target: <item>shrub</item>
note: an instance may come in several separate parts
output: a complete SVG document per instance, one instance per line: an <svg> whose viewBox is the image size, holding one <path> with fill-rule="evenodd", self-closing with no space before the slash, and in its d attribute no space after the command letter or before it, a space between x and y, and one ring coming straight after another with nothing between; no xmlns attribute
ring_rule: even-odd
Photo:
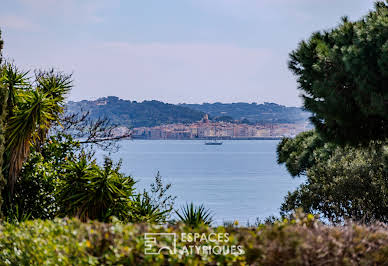
<svg viewBox="0 0 388 266"><path fill-rule="evenodd" d="M75 216L84 221L88 219L97 219L101 221L107 221L110 217L115 216L121 218L127 216L130 199L133 194L134 186L135 182L130 176L126 176L120 172L121 163L114 165L110 159L106 157L103 167L98 166L94 161L89 162L85 155L81 154L79 160L71 161L65 166L65 173L60 183L61 188L58 191L58 202L60 213L65 216Z"/></svg>
<svg viewBox="0 0 388 266"><path fill-rule="evenodd" d="M132 200L130 204L130 212L127 219L125 221L133 222L137 223L141 222L154 223L164 223L168 221L171 217L171 213L174 207L174 204L176 197L169 194L171 186L170 182L164 185L162 181L162 178L158 170L156 177L155 178L155 182L150 185L150 190L148 191L144 189L142 193L133 196Z"/></svg>
<svg viewBox="0 0 388 266"><path fill-rule="evenodd" d="M103 223L97 222L83 223L75 219L36 220L28 221L18 224L4 224L0 226L0 261L2 265L105 265L109 264L120 265L262 265L378 265L385 264L388 259L388 230L387 226L380 224L366 226L352 223L337 227L327 226L317 221L313 215L299 215L289 220L278 221L271 225L261 225L257 228L211 227L202 225L194 229L190 227L180 224L170 227L140 224ZM159 255L145 255L144 233L173 233L179 234L186 233L203 233L207 235L214 233L229 233L229 241L225 244L220 241L212 242L195 242L197 246L210 245L241 245L244 251L241 255L224 254L218 255L212 254L170 254L166 251L162 251ZM178 251L183 249L187 244L178 236L176 246ZM171 244L171 240L164 239L156 245Z"/></svg>
<svg viewBox="0 0 388 266"><path fill-rule="evenodd" d="M144 194L139 194L133 197L133 199L130 203L130 209L128 217L129 221L138 223L142 222L149 223L161 223L166 222L166 219L169 212L168 210L161 210L158 205L153 204L147 192L142 193Z"/></svg>
<svg viewBox="0 0 388 266"><path fill-rule="evenodd" d="M286 215L293 212L297 208L303 208L304 212L318 213L333 222L342 222L347 219L369 223L375 221L388 222L388 196L387 192L388 182L388 155L387 142L371 142L368 147L337 146L331 143L324 143L315 131L300 133L293 139L283 139L278 146L278 163L285 163L288 171L293 175L305 175L305 182L299 186L297 190L288 193L281 207L281 214Z"/></svg>

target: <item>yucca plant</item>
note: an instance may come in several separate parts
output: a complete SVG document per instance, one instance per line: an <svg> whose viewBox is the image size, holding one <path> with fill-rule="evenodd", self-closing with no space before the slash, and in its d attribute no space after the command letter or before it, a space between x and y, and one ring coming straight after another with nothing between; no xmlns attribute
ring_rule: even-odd
<svg viewBox="0 0 388 266"><path fill-rule="evenodd" d="M65 175L59 186L57 195L61 216L75 216L83 221L96 219L102 221L106 221L112 216L116 216L120 218L127 215L129 206L130 199L133 194L133 187L135 182L130 176L126 176L120 173L120 164L114 165L110 159L106 158L103 167L99 167L94 161L88 162L86 155L81 155L79 159L68 163Z"/></svg>
<svg viewBox="0 0 388 266"><path fill-rule="evenodd" d="M29 153L31 145L35 142L38 137L37 133L39 129L48 128L50 124L50 121L54 121L57 118L53 115L52 111L57 108L56 104L43 93L37 89L33 91L22 91L17 94L18 104L18 108L15 107L14 114L7 122L7 132L6 136L7 140L7 152L9 160L8 177L9 184L12 194L14 184L23 164Z"/></svg>
<svg viewBox="0 0 388 266"><path fill-rule="evenodd" d="M55 106L55 108L51 109L51 115L56 118L50 121L48 126L39 128L37 134L36 146L38 150L39 150L45 139L51 126L54 121L59 124L59 114L63 113L65 101L65 96L68 94L72 87L72 76L60 72L56 72L52 69L48 71L35 71L35 83L37 84L37 88L44 93L45 93L47 98L51 99Z"/></svg>
<svg viewBox="0 0 388 266"><path fill-rule="evenodd" d="M47 136L48 131L53 122L59 123L59 116L63 111L64 99L71 87L71 76L67 76L62 74L57 74L52 71L46 72L36 76L36 81L31 83L27 76L28 72L23 72L11 63L7 63L3 68L2 74L0 78L0 84L5 87L8 91L6 129L6 141L5 174L7 176L10 193L9 197L12 197L15 181L19 174L23 164L30 152L31 145L35 145L38 151L40 146Z"/></svg>
<svg viewBox="0 0 388 266"><path fill-rule="evenodd" d="M211 224L213 220L212 213L210 210L205 208L203 204L198 206L194 206L194 205L195 204L191 203L182 207L180 212L176 210L176 213L180 220L182 222L185 224L194 228L197 227L202 224L206 225L210 225Z"/></svg>
<svg viewBox="0 0 388 266"><path fill-rule="evenodd" d="M28 89L30 87L29 80L27 76L29 71L22 71L17 68L14 64L10 63L5 63L2 67L2 71L0 79L0 83L8 90L7 109L7 118L13 117L16 98L15 94L20 90Z"/></svg>
<svg viewBox="0 0 388 266"><path fill-rule="evenodd" d="M154 204L146 191L144 191L143 194L139 194L134 196L130 204L130 210L129 221L136 223L142 222L151 223L161 223L166 222L170 210L160 210L159 206Z"/></svg>

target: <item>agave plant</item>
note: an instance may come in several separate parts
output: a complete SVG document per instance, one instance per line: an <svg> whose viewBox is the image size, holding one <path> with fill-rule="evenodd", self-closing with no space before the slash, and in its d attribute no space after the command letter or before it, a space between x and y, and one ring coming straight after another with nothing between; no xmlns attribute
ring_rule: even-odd
<svg viewBox="0 0 388 266"><path fill-rule="evenodd" d="M176 213L180 220L182 222L189 226L193 227L197 227L202 224L209 225L211 224L213 220L212 213L210 210L205 208L203 204L198 206L194 206L194 205L195 204L191 203L187 204L181 208L181 212L177 211L176 212Z"/></svg>

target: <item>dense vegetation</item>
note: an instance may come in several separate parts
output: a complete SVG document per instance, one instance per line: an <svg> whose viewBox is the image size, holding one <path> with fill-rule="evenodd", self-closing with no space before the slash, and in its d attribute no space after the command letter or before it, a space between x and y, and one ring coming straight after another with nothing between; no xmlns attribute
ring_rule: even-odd
<svg viewBox="0 0 388 266"><path fill-rule="evenodd" d="M286 138L278 145L278 163L285 163L289 172L295 176L303 175L307 180L295 191L288 194L281 208L283 215L290 213L297 208L302 208L306 212L319 214L333 222L340 222L346 219L350 219L369 223L376 221L388 222L388 150L386 145L372 142L368 147L354 147L348 146L342 147L332 143L325 143L315 131L300 133L295 139Z"/></svg>
<svg viewBox="0 0 388 266"><path fill-rule="evenodd" d="M304 107L311 112L311 120L316 126L316 130L302 133L293 139L285 138L277 145L278 163L284 163L292 176L303 176L307 180L295 191L289 193L281 207L282 218L274 219L249 227L237 227L238 221L224 226L212 227L212 212L202 205L189 204L176 211L178 222L171 220L175 198L167 193L171 185L163 186L159 172L150 190L136 191L135 180L121 171L121 164L106 157L102 165L95 160L94 153L96 145L105 150L112 148L111 122L97 118L106 107L114 117L113 124L124 120L131 126L140 126L143 121L151 119L150 125L173 122L187 122L200 119L204 113L181 106L168 105L155 101L139 103L121 100L116 97L109 97L92 102L70 103L78 108L75 115L66 115L64 111L66 96L72 87L72 76L52 70L46 71L22 72L13 64L7 62L0 64L0 187L1 191L0 264L9 265L106 265L202 265L246 264L261 265L383 265L388 261L388 190L387 77L388 3L377 2L375 10L359 21L350 22L346 19L336 28L328 32L314 34L307 42L303 41L291 55L290 68L298 77L299 88L304 92ZM209 253L180 254L190 243L177 239L178 254L170 254L164 249L157 255L146 255L144 233L182 233L229 233L227 244L220 241L195 241L196 246L242 245L243 251L240 255ZM223 104L202 104L213 111L218 120L229 121L235 118L232 111L214 111ZM252 109L278 110L280 114L288 108L272 104L257 105L251 104ZM136 125L124 110L127 105L141 109ZM319 214L327 222L334 223L338 226L326 225L318 220ZM164 238L155 245L172 244L170 239ZM241 109L241 118L256 121ZM81 106L91 113L82 114ZM271 115L265 119L276 121ZM235 104L240 108L248 104Z"/></svg>
<svg viewBox="0 0 388 266"><path fill-rule="evenodd" d="M316 130L302 133L293 139L285 138L278 146L278 163L284 163L292 176L306 176L306 181L296 191L289 193L281 208L284 215L301 206L306 212L319 213L332 222L340 222L349 219L370 223L375 221L388 222L388 81L387 67L388 63L388 5L382 2L378 2L375 9L359 21L353 22L343 19L342 24L329 32L315 33L307 42L302 41L297 49L291 53L290 69L298 76L299 87L303 91L304 107L312 112L311 121L316 125Z"/></svg>
<svg viewBox="0 0 388 266"><path fill-rule="evenodd" d="M221 227L213 228L204 226L194 229L180 224L166 228L154 225L136 224L106 223L93 222L83 223L77 220L61 220L47 221L37 220L24 222L16 225L10 224L5 224L0 227L0 260L2 265L385 265L388 260L388 231L386 226L380 225L369 226L353 224L337 227L326 226L315 220L311 214L307 216L298 216L293 219L252 228ZM169 233L173 232L177 234L177 253L171 255L165 249L158 255L148 255L144 253L145 247L144 233L157 233ZM204 252L180 255L180 251L195 243L198 247L233 246L241 245L244 253L240 255L224 254L219 255L212 253L208 255ZM181 233L204 233L208 235L215 233L229 233L229 241L203 242L182 242ZM166 238L156 244L158 248L164 245L171 246L171 239Z"/></svg>
<svg viewBox="0 0 388 266"><path fill-rule="evenodd" d="M5 121L7 113L6 112L8 95L8 91L5 86L3 86L0 82L0 191L2 191L5 185L5 179L3 173L3 167L4 163L2 154L3 155L5 151L5 144L6 146L5 139ZM1 38L1 30L0 33L0 66L2 62L2 54L3 42ZM3 199L1 194L0 197L0 210L3 203ZM1 217L1 212L0 215Z"/></svg>
<svg viewBox="0 0 388 266"><path fill-rule="evenodd" d="M370 140L385 140L388 135L388 12L386 3L378 2L375 10L360 20L352 23L345 17L340 25L333 30L314 33L308 41L302 41L297 49L290 54L289 67L298 78L299 87L302 92L305 108L313 114L311 120L321 136L328 140L343 143L357 144L362 143L367 145Z"/></svg>
<svg viewBox="0 0 388 266"><path fill-rule="evenodd" d="M112 123L128 127L155 126L163 124L180 123L191 123L199 121L205 113L210 114L210 120L232 122L237 121L247 123L290 123L305 122L307 118L308 114L297 107L287 107L272 103L258 104L238 103L224 104L220 103L208 104L181 104L177 105L169 104L153 100L140 102L125 100L110 96L111 97L101 98L95 101L89 101L85 100L78 102L69 101L68 106L68 113L77 113L83 111L89 111L92 118L96 119L99 117L109 117Z"/></svg>
<svg viewBox="0 0 388 266"><path fill-rule="evenodd" d="M209 114L213 118L221 120L226 120L230 117L235 120L241 121L245 119L252 123L292 123L305 122L309 114L298 107L288 107L274 103L263 103L265 104L250 103L252 104L239 102L240 103L219 103L187 104L179 104L183 106Z"/></svg>
<svg viewBox="0 0 388 266"><path fill-rule="evenodd" d="M95 101L89 101L85 100L78 102L74 102L70 101L67 106L69 113L78 113L84 111L90 112L90 118L95 119L102 117L108 117L112 124L129 127L140 127L144 126L149 127L165 124L180 123L193 123L203 118L204 114L205 113L188 108L153 100L140 102L125 100L110 96L111 97L101 98Z"/></svg>
<svg viewBox="0 0 388 266"><path fill-rule="evenodd" d="M5 62L0 68L0 85L2 96L0 149L2 161L2 174L6 182L0 180L2 201L1 210L5 221L16 222L31 219L53 219L57 217L76 217L83 221L91 220L108 221L113 217L124 222L146 222L161 223L166 222L172 209L174 198L166 194L169 187L162 184L160 176L156 176L156 183L151 187L151 191L137 192L135 188L135 179L121 172L121 162L115 163L107 157L102 165L97 164L94 155L96 145L107 151L112 147L109 143L116 140L110 133L112 129L106 120L95 120L82 114L68 116L64 114L65 97L72 88L72 76L54 70L42 71L38 70L32 75L28 72L21 72L14 63ZM76 140L73 136L81 137Z"/></svg>

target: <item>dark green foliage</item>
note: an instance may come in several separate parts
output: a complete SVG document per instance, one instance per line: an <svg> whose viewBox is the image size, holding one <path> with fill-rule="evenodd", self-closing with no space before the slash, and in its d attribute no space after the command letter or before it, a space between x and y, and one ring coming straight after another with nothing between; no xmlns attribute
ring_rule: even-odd
<svg viewBox="0 0 388 266"><path fill-rule="evenodd" d="M14 110L16 102L16 92L26 90L31 86L28 84L28 80L27 76L28 72L23 72L18 69L14 64L10 63L5 63L3 69L1 78L2 82L8 91L7 108L7 121L14 116Z"/></svg>
<svg viewBox="0 0 388 266"><path fill-rule="evenodd" d="M171 187L171 183L164 185L162 181L162 176L161 176L159 171L158 171L156 176L155 177L155 182L150 185L150 190L149 192L145 190L144 190L143 194L147 196L151 201L154 205L158 206L160 210L165 211L169 213L173 210L174 204L175 201L177 197L169 194L168 193Z"/></svg>
<svg viewBox="0 0 388 266"><path fill-rule="evenodd" d="M273 224L261 225L257 228L214 227L202 226L194 229L180 224L170 227L165 227L141 224L103 223L95 222L83 223L74 219L39 220L29 221L18 224L5 224L0 227L0 261L12 265L166 265L385 265L388 260L388 234L387 227L382 225L366 225L348 224L341 226L326 226L315 219L313 215L304 215L288 221L277 222ZM158 255L145 254L146 245L144 233L173 233L177 235L176 248L178 252L172 254L163 251ZM183 255L179 252L189 245L194 245L200 248L221 246L240 246L245 253L237 255L211 252L205 252ZM228 233L229 241L206 241L188 242L183 240L180 236L187 233L209 236ZM162 242L156 241L157 248L164 246L172 246L171 240L167 239Z"/></svg>
<svg viewBox="0 0 388 266"><path fill-rule="evenodd" d="M15 192L12 198L6 200L6 204L4 206L3 211L6 217L11 217L12 220L17 221L22 221L25 216L29 217L31 219L51 219L55 217L57 211L56 206L57 208L54 195L57 184L58 177L54 168L55 166L47 162L41 154L37 152L32 152L27 161L24 165L19 178L15 184Z"/></svg>
<svg viewBox="0 0 388 266"><path fill-rule="evenodd" d="M8 91L3 83L0 80L0 192L2 191L5 185L5 179L3 173L4 154L5 150L5 129L6 125L7 107ZM0 78L2 75L3 68L1 64L2 62L2 54L3 42L1 38L1 30L0 33ZM1 193L0 194L0 210L3 203L3 199ZM0 217L1 215L1 210L0 212Z"/></svg>
<svg viewBox="0 0 388 266"><path fill-rule="evenodd" d="M180 220L182 222L188 226L190 226L194 228L199 226L202 225L209 225L212 223L213 217L212 219L212 214L210 210L205 208L204 205L194 206L194 203L189 203L191 204L187 204L181 208L180 212L176 210L176 213Z"/></svg>
<svg viewBox="0 0 388 266"><path fill-rule="evenodd" d="M307 112L303 112L301 108L293 107L286 107L272 103L256 104L240 103L224 104L220 103L208 104L181 104L177 105L169 104L157 101L146 101L140 102L124 100L110 96L111 97L101 98L95 101L68 102L68 113L79 113L82 111L90 111L91 118L96 120L100 117L108 117L113 124L130 127L155 126L163 124L180 123L191 123L196 122L202 119L205 113L209 114L211 118L217 118L216 121L222 121L231 122L234 120L242 120L245 118L254 123L286 123L305 122L308 116Z"/></svg>
<svg viewBox="0 0 388 266"><path fill-rule="evenodd" d="M102 221L107 221L110 217L115 216L122 220L127 216L131 197L133 193L135 181L130 177L120 173L121 164L114 165L110 159L106 157L103 167L99 167L94 161L89 162L86 155L81 154L78 159L68 162L65 166L65 171L64 175L59 181L59 189L57 195L57 199L59 207L59 214L65 216L75 216L84 221L88 219L96 219Z"/></svg>
<svg viewBox="0 0 388 266"><path fill-rule="evenodd" d="M155 177L155 182L150 185L150 191L143 190L143 193L136 195L133 199L130 205L130 210L129 221L134 222L163 223L167 222L170 217L171 213L173 209L176 197L168 194L171 184L164 185L162 181L162 177L158 171Z"/></svg>
<svg viewBox="0 0 388 266"><path fill-rule="evenodd" d="M7 109L6 143L5 162L5 167L3 167L3 173L7 178L7 188L3 191L11 201L14 193L14 186L18 179L24 162L28 157L31 147L39 149L45 139L52 124L58 121L60 115L63 111L64 98L69 91L71 86L71 76L49 72L41 72L35 76L35 81L28 77L28 72L22 72L14 64L6 63L1 74L1 82L6 88L8 92ZM41 85L46 83L46 86ZM52 82L54 80L59 82ZM61 82L64 80L68 82Z"/></svg>
<svg viewBox="0 0 388 266"><path fill-rule="evenodd" d="M120 164L113 164L110 159L106 159L103 167L97 165L92 159L91 154L85 154L79 142L75 140L69 135L59 133L50 137L39 150L33 149L28 159L24 164L19 178L15 185L15 192L13 198L6 201L3 207L3 211L8 221L19 222L25 219L52 219L58 216L76 216L83 220L90 219L96 219L106 221L114 216L121 221L134 222L163 223L167 221L173 208L175 198L167 194L172 184L163 185L160 174L155 177L155 183L151 185L150 193L144 190L142 194L134 195L134 183L133 179L120 173Z"/></svg>
<svg viewBox="0 0 388 266"><path fill-rule="evenodd" d="M7 200L3 208L3 212L6 217L13 217L13 220L19 220L26 215L31 219L52 219L57 215L58 207L55 195L60 177L64 175L65 170L64 166L66 165L68 160L75 160L75 154L80 148L79 143L75 141L68 135L58 134L49 138L40 149L39 153L34 147L28 159L24 164L19 178L15 184L15 192L13 198Z"/></svg>
<svg viewBox="0 0 388 266"><path fill-rule="evenodd" d="M217 122L229 122L233 123L234 121L234 119L230 116L218 116L220 117L215 117L213 120Z"/></svg>
<svg viewBox="0 0 388 266"><path fill-rule="evenodd" d="M170 217L171 213L173 209L176 197L167 194L170 188L171 188L171 184L164 185L160 173L158 172L155 178L155 182L151 184L150 191L143 190L143 193L134 196L130 205L130 212L128 221L133 222L161 223L166 223Z"/></svg>
<svg viewBox="0 0 388 266"><path fill-rule="evenodd" d="M101 117L105 117L109 118L112 124L130 127L153 126L164 124L179 123L190 123L195 122L203 118L204 113L197 111L188 108L156 101L148 101L138 102L119 99L118 97L109 96L111 97L101 98L96 101L68 102L68 113L79 113L82 111L90 111L90 118L96 120Z"/></svg>
<svg viewBox="0 0 388 266"><path fill-rule="evenodd" d="M130 209L129 218L127 221L135 223L162 223L166 222L166 219L169 213L169 210L161 210L158 205L154 204L151 199L145 191L143 194L139 194L134 197L130 204Z"/></svg>
<svg viewBox="0 0 388 266"><path fill-rule="evenodd" d="M272 103L265 102L264 104L237 102L239 103L218 103L188 104L179 104L182 106L209 114L211 118L216 120L225 117L220 121L229 120L228 116L233 120L240 120L246 119L254 123L302 123L306 121L309 114L298 107L288 107Z"/></svg>
<svg viewBox="0 0 388 266"><path fill-rule="evenodd" d="M292 176L299 176L305 174L308 169L314 165L317 161L318 158L320 160L329 158L329 157L335 148L335 145L326 143L313 131L307 131L297 135L295 138L283 138L281 142L277 145L277 155L278 157L277 162L280 164L285 163L287 169Z"/></svg>
<svg viewBox="0 0 388 266"><path fill-rule="evenodd" d="M289 67L298 77L299 88L303 91L304 107L313 113L311 120L315 125L317 134L313 131L300 134L294 139L284 139L278 146L278 163L285 163L288 170L293 176L304 174L308 180L295 191L289 194L281 208L283 214L291 212L296 208L302 207L307 212L319 213L333 222L340 222L348 218L369 223L375 221L388 222L388 154L387 150L388 120L388 5L379 1L372 12L359 21L350 22L345 17L340 26L330 31L315 34L307 41L302 41L297 49L291 53Z"/></svg>
<svg viewBox="0 0 388 266"><path fill-rule="evenodd" d="M373 11L359 21L351 22L345 17L339 26L330 31L314 33L308 41L302 41L297 49L290 54L289 67L298 78L299 88L303 91L304 107L313 114L311 119L317 130L325 139L342 144L348 143L354 145L361 143L367 145L370 140L385 140L388 134L388 5L382 2L377 2Z"/></svg>
<svg viewBox="0 0 388 266"><path fill-rule="evenodd" d="M1 29L0 31L0 65L2 62L2 53L3 45L3 41L1 37Z"/></svg>
<svg viewBox="0 0 388 266"><path fill-rule="evenodd" d="M305 132L300 134L294 139L283 140L278 147L279 163L285 163L290 173L294 175L304 174L307 180L295 191L289 193L281 207L283 215L291 212L297 208L303 208L304 212L319 213L331 221L336 222L351 219L368 223L375 221L388 222L388 152L386 144L372 142L368 147L358 148L347 146L341 147L330 144L323 144L317 134L313 132Z"/></svg>
<svg viewBox="0 0 388 266"><path fill-rule="evenodd" d="M101 120L87 128L88 133L85 141L74 141L70 135L65 134L66 130L58 131L64 107L65 97L72 87L72 80L71 76L53 70L45 71L36 71L34 77L29 77L27 72L21 72L12 62L0 66L0 190L5 202L0 197L0 207L8 221L17 222L29 219L52 219L57 216L75 216L84 221L91 219L106 221L114 216L123 221L131 218L131 207L135 206L138 201L131 205L134 195L134 180L120 172L121 163L115 164L107 157L103 166L99 166L92 158L93 150L91 146L96 145L101 141L109 141L111 136L110 131L105 132L107 128L105 121ZM140 207L146 209L146 204L151 204L165 221L173 207L169 205L172 198L164 195L170 186L163 188L159 174L157 180L157 185L152 189L152 193L158 193L156 201L145 193L139 196L147 200L140 201ZM76 127L77 119L67 120L66 129L71 131L71 125ZM152 101L153 108L158 111L164 107L162 103ZM162 219L153 217L149 222L158 222ZM87 148L80 148L81 143L90 144ZM8 178L6 188L3 176ZM179 107L179 109L186 110L187 108ZM137 218L142 219L140 213ZM189 110L189 116L193 112ZM50 131L51 135L47 141Z"/></svg>
<svg viewBox="0 0 388 266"><path fill-rule="evenodd" d="M2 191L5 186L6 182L3 172L4 160L5 145L6 145L5 135L6 119L7 112L6 112L8 92L4 86L0 83L0 192ZM0 210L3 203L3 199L1 193L0 194ZM1 67L0 70L1 72ZM1 210L0 213L1 215Z"/></svg>
<svg viewBox="0 0 388 266"><path fill-rule="evenodd" d="M60 72L57 72L53 69L46 71L35 71L35 78L37 85L37 87L45 93L48 93L50 97L57 100L62 106L64 103L65 97L70 91L73 85L72 79L72 75L68 75Z"/></svg>

